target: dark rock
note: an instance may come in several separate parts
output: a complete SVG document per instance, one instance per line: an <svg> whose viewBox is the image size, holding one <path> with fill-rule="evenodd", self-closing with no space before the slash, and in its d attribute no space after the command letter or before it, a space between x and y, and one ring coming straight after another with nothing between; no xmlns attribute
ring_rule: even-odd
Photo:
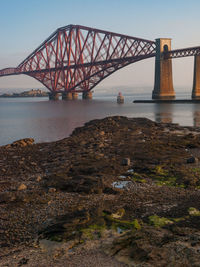
<svg viewBox="0 0 200 267"><path fill-rule="evenodd" d="M187 163L197 163L198 162L198 158L197 158L193 156L187 159Z"/></svg>
<svg viewBox="0 0 200 267"><path fill-rule="evenodd" d="M69 177L65 175L57 174L50 176L46 178L47 180L45 184L45 186L56 188L62 190L69 192L86 193L86 194L95 193L100 193L102 192L104 187L103 182L101 177L95 177L84 175L78 175L73 177Z"/></svg>
<svg viewBox="0 0 200 267"><path fill-rule="evenodd" d="M103 193L108 194L115 194L113 195L121 193L124 191L121 189L115 188L106 186L103 191Z"/></svg>
<svg viewBox="0 0 200 267"><path fill-rule="evenodd" d="M72 192L87 193L85 194L94 193L101 193L103 190L103 186L102 179L98 177L94 177L96 178L89 176L79 175L69 180L67 184L65 189L68 191Z"/></svg>
<svg viewBox="0 0 200 267"><path fill-rule="evenodd" d="M130 158L126 158L122 159L122 165L125 166L130 166L131 160L130 162Z"/></svg>
<svg viewBox="0 0 200 267"><path fill-rule="evenodd" d="M0 193L0 203L7 203L12 202L16 200L16 193L14 192L4 192Z"/></svg>
<svg viewBox="0 0 200 267"><path fill-rule="evenodd" d="M24 258L23 258L19 261L18 266L26 265L28 263L28 259Z"/></svg>
<svg viewBox="0 0 200 267"><path fill-rule="evenodd" d="M77 210L73 212L56 218L56 222L54 224L49 226L40 232L41 237L50 238L57 234L61 234L62 235L62 239L71 239L75 237L75 236L79 234L80 227L84 227L83 226L88 224L90 220L90 215L88 211L84 209L80 209L82 210Z"/></svg>
<svg viewBox="0 0 200 267"><path fill-rule="evenodd" d="M149 227L145 226L142 230L134 232L128 232L114 239L113 243L110 246L104 247L104 251L109 254L113 256L114 255L119 260L129 265L127 266L197 266L200 259L199 252L192 247L185 236L175 236L168 230L159 228L159 229Z"/></svg>

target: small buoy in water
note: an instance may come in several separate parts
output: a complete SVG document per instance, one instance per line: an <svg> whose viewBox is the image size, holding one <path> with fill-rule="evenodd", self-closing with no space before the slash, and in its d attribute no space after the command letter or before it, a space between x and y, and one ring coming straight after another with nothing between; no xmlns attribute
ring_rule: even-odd
<svg viewBox="0 0 200 267"><path fill-rule="evenodd" d="M124 98L121 93L120 91L117 97L117 103L119 104L124 103Z"/></svg>

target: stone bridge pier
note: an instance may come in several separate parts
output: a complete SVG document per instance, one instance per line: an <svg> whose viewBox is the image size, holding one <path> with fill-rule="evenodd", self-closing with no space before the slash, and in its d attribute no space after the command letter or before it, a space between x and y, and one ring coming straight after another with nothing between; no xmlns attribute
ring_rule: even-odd
<svg viewBox="0 0 200 267"><path fill-rule="evenodd" d="M62 100L74 100L78 99L78 93L74 92L63 92L62 95Z"/></svg>
<svg viewBox="0 0 200 267"><path fill-rule="evenodd" d="M55 92L50 92L49 95L49 100L59 100L59 93Z"/></svg>
<svg viewBox="0 0 200 267"><path fill-rule="evenodd" d="M196 99L200 100L200 55L196 55L194 58L194 71L193 82L192 99Z"/></svg>
<svg viewBox="0 0 200 267"><path fill-rule="evenodd" d="M168 58L164 58L163 53L164 51L168 51L171 50L171 39L167 38L158 38L160 39L156 39L156 48L155 69L155 75L154 88L152 94L152 99L173 99L175 98L175 94L173 86L172 65L172 59Z"/></svg>
<svg viewBox="0 0 200 267"><path fill-rule="evenodd" d="M173 85L172 61L172 57L173 58L188 56L189 55L181 54L180 53L181 50L173 50L171 51L171 39L167 38L158 38L160 39L156 39L156 48L155 69L155 73L154 88L152 94L152 99L168 100L175 99L175 93ZM200 100L200 55L198 50L194 56L194 68L193 83L192 96L191 96L193 100ZM164 52L168 52L168 51L172 53L165 54L167 53L164 54ZM178 52L180 54L177 56Z"/></svg>

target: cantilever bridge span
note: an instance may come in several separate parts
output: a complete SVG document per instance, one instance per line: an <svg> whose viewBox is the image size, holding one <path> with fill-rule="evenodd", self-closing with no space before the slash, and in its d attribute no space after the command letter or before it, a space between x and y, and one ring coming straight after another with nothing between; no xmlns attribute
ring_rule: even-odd
<svg viewBox="0 0 200 267"><path fill-rule="evenodd" d="M79 92L83 92L87 93L101 81L114 72L130 64L143 59L155 56L155 42L143 39L91 28L78 25L71 25L57 29L49 38L48 38L21 63L15 68L8 68L0 71L0 76L21 74L25 74L35 78L47 87L52 92L64 92L68 93Z"/></svg>
<svg viewBox="0 0 200 267"><path fill-rule="evenodd" d="M169 44L169 39L157 39L156 42L148 40L106 31L78 25L69 25L65 27L59 28L50 36L24 60L15 68L7 68L0 70L0 77L3 76L25 74L31 76L39 81L50 90L52 99L56 98L57 94L62 92L64 99L71 98L73 94L81 92L85 98L89 97L92 89L101 81L116 71L130 64L138 61L156 56L156 68L155 77L156 75L153 97L158 98L174 96L172 81L171 76L168 75L171 71L171 59L177 57L194 56L196 57L200 55L200 47L196 47L176 50L171 50L171 41ZM170 85L170 90L167 89L168 85L166 83L163 85L161 80L166 80L166 75L169 76L167 80ZM166 69L163 75L161 70Z"/></svg>

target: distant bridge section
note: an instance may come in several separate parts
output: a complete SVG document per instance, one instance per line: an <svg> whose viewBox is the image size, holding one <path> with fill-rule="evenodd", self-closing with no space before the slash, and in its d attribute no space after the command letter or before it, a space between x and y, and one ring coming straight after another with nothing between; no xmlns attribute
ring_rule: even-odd
<svg viewBox="0 0 200 267"><path fill-rule="evenodd" d="M7 68L0 70L0 76L7 76L12 75L21 74L20 70L17 68Z"/></svg>
<svg viewBox="0 0 200 267"><path fill-rule="evenodd" d="M170 58L178 58L182 57L193 56L200 55L200 46L196 46L198 47L193 47L180 49L172 50L167 52L163 52L165 59Z"/></svg>

